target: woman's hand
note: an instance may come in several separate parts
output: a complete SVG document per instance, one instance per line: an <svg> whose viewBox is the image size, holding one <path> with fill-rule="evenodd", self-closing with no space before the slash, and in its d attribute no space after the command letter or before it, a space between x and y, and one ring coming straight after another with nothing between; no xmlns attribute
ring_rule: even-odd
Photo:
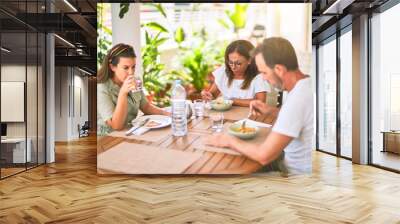
<svg viewBox="0 0 400 224"><path fill-rule="evenodd" d="M234 139L233 138L235 137L226 134L220 133L216 133L218 134L214 134L208 137L205 143L207 145L209 145L217 147L230 147Z"/></svg>
<svg viewBox="0 0 400 224"><path fill-rule="evenodd" d="M134 80L133 76L128 76L124 81L120 89L120 94L128 95L131 90L134 90L135 86L131 84L135 81Z"/></svg>
<svg viewBox="0 0 400 224"><path fill-rule="evenodd" d="M269 106L265 103L259 100L254 100L250 102L250 110L252 114L252 115L259 116L268 114L270 111Z"/></svg>
<svg viewBox="0 0 400 224"><path fill-rule="evenodd" d="M173 115L169 112L164 110L162 110L161 115L163 115L171 117Z"/></svg>
<svg viewBox="0 0 400 224"><path fill-rule="evenodd" d="M202 90L201 95L203 100L209 101L213 99L213 96L211 92L207 90Z"/></svg>

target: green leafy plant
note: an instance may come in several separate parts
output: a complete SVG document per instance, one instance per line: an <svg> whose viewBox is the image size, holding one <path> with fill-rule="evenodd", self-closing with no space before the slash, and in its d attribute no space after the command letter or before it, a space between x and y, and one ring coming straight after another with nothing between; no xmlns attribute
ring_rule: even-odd
<svg viewBox="0 0 400 224"><path fill-rule="evenodd" d="M215 64L220 63L219 54L219 48L217 42L208 40L206 31L204 27L198 31L193 33L191 37L190 47L184 47L180 48L180 61L183 67L184 71L190 79L188 80L197 93L201 92L207 84L207 77L213 69Z"/></svg>
<svg viewBox="0 0 400 224"><path fill-rule="evenodd" d="M98 17L97 24L97 44L98 42L97 51L97 65L98 69L103 61L103 60L106 55L108 50L111 48L112 42L112 33L111 29L104 25L103 20L103 13L105 5L104 3L100 3L98 4L97 5L97 19Z"/></svg>
<svg viewBox="0 0 400 224"><path fill-rule="evenodd" d="M224 11L227 17L227 19L219 19L218 22L224 27L228 29L233 29L234 32L238 34L239 30L244 28L246 24L247 18L247 14L248 4L246 3L242 4L240 3L236 3L233 10L232 11L228 10Z"/></svg>
<svg viewBox="0 0 400 224"><path fill-rule="evenodd" d="M159 106L169 106L169 95L167 92L171 86L172 80L177 79L181 79L185 80L188 79L183 73L174 70L170 71L165 71L165 64L160 62L160 54L159 47L172 37L169 30L157 22L150 22L141 25L145 33L145 45L141 48L142 54L143 80L144 86L147 91L153 99L152 99L155 104ZM153 6L166 18L165 10L163 8L160 4L149 4ZM181 34L177 34L177 38L184 39L183 29Z"/></svg>
<svg viewBox="0 0 400 224"><path fill-rule="evenodd" d="M174 38L176 43L179 45L185 40L185 33L183 28L182 27L178 27L175 31Z"/></svg>
<svg viewBox="0 0 400 224"><path fill-rule="evenodd" d="M163 26L156 22L148 22L150 23L143 24L142 27L147 27L154 30L154 31L158 31L162 33L168 33L169 31L164 27Z"/></svg>
<svg viewBox="0 0 400 224"><path fill-rule="evenodd" d="M145 88L148 92L153 94L158 92L164 88L164 83L160 82L160 77L165 66L165 65L159 62L160 54L158 49L160 45L162 45L168 38L164 37L160 37L161 32L157 33L154 37L145 30L146 41L146 45L142 49L142 55L143 79Z"/></svg>
<svg viewBox="0 0 400 224"><path fill-rule="evenodd" d="M188 40L186 44L190 47L180 47L180 61L182 65L185 72L190 78L189 83L195 90L194 94L199 93L205 88L208 83L208 77L210 73L214 70L216 65L220 65L224 62L224 57L225 47L227 43L223 41L217 41L208 39L208 34L204 26L198 30L192 33L190 40Z"/></svg>
<svg viewBox="0 0 400 224"><path fill-rule="evenodd" d="M140 24L145 33L145 45L141 49L142 64L143 74L143 83L145 91L147 91L147 94L155 104L159 105L165 104L165 95L162 91L166 89L165 74L164 70L165 66L163 63L160 63L160 56L159 47L169 39L168 35L169 31L164 27L160 24L156 22L149 22L144 24ZM120 8L119 17L122 19L129 10L130 3L120 3ZM166 17L165 11L161 4L146 4L152 6L158 11L165 17Z"/></svg>
<svg viewBox="0 0 400 224"><path fill-rule="evenodd" d="M130 3L120 3L120 8L119 17L121 20L124 16L129 10Z"/></svg>
<svg viewBox="0 0 400 224"><path fill-rule="evenodd" d="M155 104L162 106L169 105L170 89L173 80L180 79L186 87L189 94L193 92L198 94L207 84L207 77L216 65L222 64L224 60L224 54L226 43L208 40L205 27L201 28L187 37L188 35L182 27L178 27L174 30L171 30L157 22L152 21L141 25L142 29L145 34L145 44L142 48L143 84L145 88ZM181 66L175 70L166 71L166 66L160 60L160 52L159 48L167 41L173 39L178 46L177 56ZM228 15L235 23L238 28L244 27L236 17L242 16L243 10L247 10L247 6L240 4L234 12ZM154 7L166 20L167 17L165 11L161 4L150 3L145 5ZM121 11L127 8L121 5Z"/></svg>
<svg viewBox="0 0 400 224"><path fill-rule="evenodd" d="M154 99L152 99L155 104L162 107L169 105L170 94L168 92L171 86L172 80L180 79L185 82L191 78L188 75L180 71L175 70L165 71L165 64L160 62L160 55L159 48L164 42L168 40L168 37L161 37L162 32L158 32L157 34L153 36L147 31L145 31L145 35L146 43L142 50L143 81L145 89L150 95Z"/></svg>
<svg viewBox="0 0 400 224"><path fill-rule="evenodd" d="M196 91L200 92L204 87L206 83L206 78L207 74L211 71L211 67L209 63L205 60L205 56L202 51L202 47L200 45L198 48L190 49L192 50L187 53L183 59L183 65L187 70L188 73L191 78L191 83L196 90Z"/></svg>

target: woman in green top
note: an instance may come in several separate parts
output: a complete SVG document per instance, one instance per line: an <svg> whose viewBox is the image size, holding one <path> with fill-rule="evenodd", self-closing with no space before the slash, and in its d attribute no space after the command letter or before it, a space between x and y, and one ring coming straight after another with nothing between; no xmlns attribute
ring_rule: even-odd
<svg viewBox="0 0 400 224"><path fill-rule="evenodd" d="M136 118L139 109L145 114L153 114L170 115L169 113L155 106L148 102L142 90L140 91L131 92L136 88L133 84L134 78L133 79L136 63L136 56L133 47L125 44L117 44L109 51L105 57L97 76L97 111L98 133L99 135L103 135L115 130L121 130L130 126L130 122Z"/></svg>

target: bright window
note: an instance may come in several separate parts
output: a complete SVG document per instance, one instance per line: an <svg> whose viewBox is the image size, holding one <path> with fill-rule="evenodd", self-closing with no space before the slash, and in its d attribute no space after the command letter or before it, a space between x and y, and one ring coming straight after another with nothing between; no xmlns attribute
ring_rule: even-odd
<svg viewBox="0 0 400 224"><path fill-rule="evenodd" d="M400 170L400 165L397 154L385 152L381 152L385 149L383 143L383 136L382 132L394 130L400 130L400 102L399 98L400 94L400 70L398 56L400 49L398 42L400 38L400 34L396 28L400 19L400 6L399 4L383 12L373 16L371 20L372 26L372 78L371 82L372 90L372 148L373 146L372 163L395 169Z"/></svg>
<svg viewBox="0 0 400 224"><path fill-rule="evenodd" d="M351 30L342 35L340 38L340 109L341 131L341 155L351 158L352 156L352 34Z"/></svg>
<svg viewBox="0 0 400 224"><path fill-rule="evenodd" d="M318 116L319 120L318 125L318 149L332 153L336 153L336 38L327 43L319 46L318 51L318 62L319 66L318 77Z"/></svg>

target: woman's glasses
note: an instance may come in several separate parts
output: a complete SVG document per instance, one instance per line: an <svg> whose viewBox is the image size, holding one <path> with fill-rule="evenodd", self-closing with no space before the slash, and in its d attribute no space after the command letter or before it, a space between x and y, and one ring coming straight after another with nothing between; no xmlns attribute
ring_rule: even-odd
<svg viewBox="0 0 400 224"><path fill-rule="evenodd" d="M239 67L241 67L243 64L243 62L237 61L228 61L229 66L234 67L234 66Z"/></svg>

